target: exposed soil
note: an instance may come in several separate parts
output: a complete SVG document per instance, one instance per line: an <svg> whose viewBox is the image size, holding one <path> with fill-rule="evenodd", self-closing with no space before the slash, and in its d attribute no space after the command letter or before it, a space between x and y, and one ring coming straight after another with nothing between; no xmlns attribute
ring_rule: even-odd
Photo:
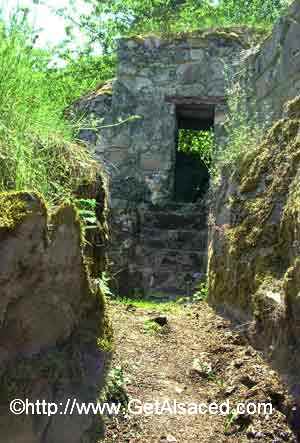
<svg viewBox="0 0 300 443"><path fill-rule="evenodd" d="M286 413L291 414L293 405L280 378L262 358L237 332L232 330L229 323L216 315L206 303L202 302L198 304L165 313L169 323L158 332L145 333L145 321L160 314L159 310L151 311L139 308L131 308L118 303L109 303L115 333L116 347L113 366L122 366L125 374L128 378L127 389L130 398L137 399L145 403L157 400L161 403L166 400L188 404L193 403L230 402L230 415L171 415L166 413L162 415L136 416L127 414L107 419L105 443L119 442L126 443L201 442L205 443L228 442L236 443L251 442L297 442L296 438L287 422ZM262 414L236 416L232 411L239 402L268 403L272 401L274 412L268 415Z"/></svg>

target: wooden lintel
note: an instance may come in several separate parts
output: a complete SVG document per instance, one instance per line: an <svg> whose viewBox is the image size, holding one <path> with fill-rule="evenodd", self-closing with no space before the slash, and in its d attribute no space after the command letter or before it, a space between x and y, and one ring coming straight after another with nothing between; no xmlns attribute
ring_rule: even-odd
<svg viewBox="0 0 300 443"><path fill-rule="evenodd" d="M222 104L226 104L226 100L224 96L187 96L183 97L177 96L166 96L165 98L166 102L171 103L177 105L188 106L215 105Z"/></svg>

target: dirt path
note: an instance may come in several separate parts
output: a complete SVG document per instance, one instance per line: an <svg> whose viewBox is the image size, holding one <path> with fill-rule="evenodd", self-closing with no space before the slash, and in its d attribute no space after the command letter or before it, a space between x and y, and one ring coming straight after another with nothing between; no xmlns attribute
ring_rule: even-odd
<svg viewBox="0 0 300 443"><path fill-rule="evenodd" d="M137 399L144 403L156 401L162 402L168 400L187 404L215 402L219 405L226 401L230 401L230 415L173 415L167 414L151 416L134 416L129 414L108 420L105 443L119 442L126 443L201 442L205 443L232 442L236 443L249 442L297 442L289 427L285 416L281 411L291 410L290 401L278 376L261 358L259 354L245 342L236 332L232 332L228 323L219 317L204 302L192 307L178 308L162 314L167 316L168 324L158 331L146 330L149 320L162 312L158 309L153 310L130 307L117 303L111 303L110 308L116 339L116 349L113 366L121 366L128 378L127 389L130 398ZM237 417L232 411L238 402L266 403L272 401L275 409L272 415L242 415Z"/></svg>

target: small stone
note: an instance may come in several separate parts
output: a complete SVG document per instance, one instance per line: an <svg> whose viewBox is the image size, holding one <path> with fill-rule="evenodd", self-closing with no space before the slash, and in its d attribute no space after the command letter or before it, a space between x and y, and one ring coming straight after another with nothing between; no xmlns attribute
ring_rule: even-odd
<svg viewBox="0 0 300 443"><path fill-rule="evenodd" d="M158 316L153 318L150 320L156 323L161 326L164 326L168 324L168 320L166 316Z"/></svg>
<svg viewBox="0 0 300 443"><path fill-rule="evenodd" d="M253 417L245 413L238 415L235 421L236 424L241 427L248 426L250 425L253 419Z"/></svg>
<svg viewBox="0 0 300 443"><path fill-rule="evenodd" d="M231 395L236 391L237 387L238 386L230 386L226 388L225 392L224 392L226 396L230 396Z"/></svg>
<svg viewBox="0 0 300 443"><path fill-rule="evenodd" d="M242 360L238 359L236 360L235 360L232 362L233 366L237 368L241 368L243 366L244 362Z"/></svg>
<svg viewBox="0 0 300 443"><path fill-rule="evenodd" d="M238 380L247 387L251 389L252 388L257 385L257 381L248 375L244 375Z"/></svg>
<svg viewBox="0 0 300 443"><path fill-rule="evenodd" d="M213 373L212 365L210 362L204 361L198 358L197 358L193 360L193 363L192 368L190 372L191 375L196 374L206 378L214 374Z"/></svg>
<svg viewBox="0 0 300 443"><path fill-rule="evenodd" d="M136 311L136 307L134 305L131 304L127 305L126 310L126 311L130 312L134 312Z"/></svg>
<svg viewBox="0 0 300 443"><path fill-rule="evenodd" d="M171 435L166 435L168 436L164 436L160 438L160 443L176 443L177 441L175 437Z"/></svg>
<svg viewBox="0 0 300 443"><path fill-rule="evenodd" d="M250 347L248 347L245 351L245 353L244 351L245 356L256 356L257 354L255 350L254 350Z"/></svg>

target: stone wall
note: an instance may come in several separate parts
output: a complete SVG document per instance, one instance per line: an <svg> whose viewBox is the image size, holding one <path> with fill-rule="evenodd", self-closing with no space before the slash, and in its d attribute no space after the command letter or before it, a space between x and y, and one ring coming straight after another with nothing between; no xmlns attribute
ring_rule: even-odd
<svg viewBox="0 0 300 443"><path fill-rule="evenodd" d="M9 402L15 398L52 402L65 405L68 398L95 402L103 384L110 357L111 332L106 316L103 296L94 279L93 266L88 265L84 252L82 228L76 210L71 206L63 206L54 213L49 213L42 199L35 193L0 193L0 295L0 415L1 441L8 443L64 443L70 441L77 443L96 443L103 431L100 418L95 416L57 415L50 417L43 415L15 416L9 412ZM99 205L106 199L98 180L97 193L89 197L98 197L99 212L103 218L105 207ZM105 260L99 252L90 250L88 256L101 257L98 262L98 269L105 270ZM106 236L103 224L99 236L104 240Z"/></svg>
<svg viewBox="0 0 300 443"><path fill-rule="evenodd" d="M178 36L168 39L153 37L139 37L124 39L119 41L117 78L77 102L74 107L76 112L85 114L88 118L99 122L96 131L82 130L81 139L88 141L97 158L104 166L110 178L110 188L113 242L110 257L117 290L121 295L166 293L172 295L189 293L195 282L206 274L206 242L207 234L205 201L194 205L174 204L175 163L177 122L176 113L176 101L210 104L214 109L214 130L219 139L223 134L223 123L226 109L224 99L227 77L231 78L236 71L240 54L250 43L253 34L245 30L234 29L230 31L206 31ZM182 238L189 239L182 252ZM200 237L198 248L192 239ZM131 116L138 116L136 120L127 121ZM178 220L173 227L172 218Z"/></svg>
<svg viewBox="0 0 300 443"><path fill-rule="evenodd" d="M290 7L286 15L281 18L275 26L270 36L263 44L244 52L244 60L241 64L240 75L240 81L245 91L247 91L247 106L251 101L253 106L252 110L256 112L264 122L268 116L272 121L281 117L284 103L296 96L300 93L300 52L299 48L300 30L300 4L296 0Z"/></svg>
<svg viewBox="0 0 300 443"><path fill-rule="evenodd" d="M300 162L299 140L300 98L295 96L299 91L299 67L300 5L296 1L291 7L286 17L282 18L276 26L272 35L254 54L246 59L246 70L242 70L242 83L246 74L247 86L252 85L249 98L254 98L251 111L265 112L269 109L273 126L265 135L264 141L244 155L234 172L223 169L220 183L214 191L214 199L209 218L209 250L208 269L210 302L221 311L239 323L241 330L245 331L253 342L264 351L268 358L292 380L299 384L299 293L300 289L299 274L299 232L300 220L299 216ZM293 98L287 106L283 106L284 101Z"/></svg>
<svg viewBox="0 0 300 443"><path fill-rule="evenodd" d="M111 177L111 194L114 206L119 206L119 200L135 202L150 202L155 205L173 200L176 141L176 123L175 106L167 97L188 98L207 98L208 102L215 103L216 97L221 99L215 110L215 128L217 132L224 115L225 75L231 78L237 67L237 61L241 51L249 45L236 30L231 32L202 32L179 37L169 40L152 37L145 38L139 37L119 40L118 63L117 79L77 102L75 109L101 120L98 134L92 131L82 131L81 138L95 144L95 156L107 169ZM113 127L106 127L132 116L140 116L137 120Z"/></svg>

